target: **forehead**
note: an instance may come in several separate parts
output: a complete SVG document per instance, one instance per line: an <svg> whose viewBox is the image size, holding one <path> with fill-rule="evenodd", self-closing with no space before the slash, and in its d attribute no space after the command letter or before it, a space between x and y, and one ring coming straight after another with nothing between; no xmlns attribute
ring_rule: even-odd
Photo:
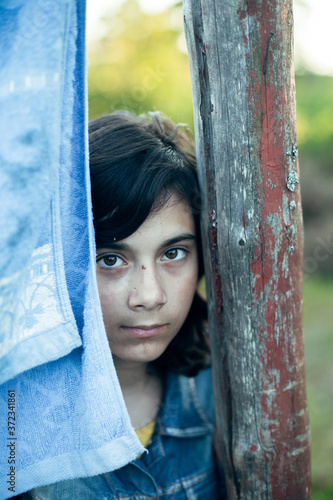
<svg viewBox="0 0 333 500"><path fill-rule="evenodd" d="M172 196L164 206L155 212L153 211L140 227L134 233L114 244L114 247L123 247L123 246L140 249L147 251L154 248L158 248L164 244L167 240L171 240L183 235L186 240L191 235L195 236L195 224L193 215L187 203L180 201L176 196Z"/></svg>

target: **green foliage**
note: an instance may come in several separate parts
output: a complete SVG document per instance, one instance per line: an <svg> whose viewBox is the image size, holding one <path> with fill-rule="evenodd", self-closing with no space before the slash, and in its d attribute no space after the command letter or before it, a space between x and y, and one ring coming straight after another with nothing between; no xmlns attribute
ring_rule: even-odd
<svg viewBox="0 0 333 500"><path fill-rule="evenodd" d="M305 280L303 290L305 360L306 366L308 402L311 430L312 473L313 483L313 500L324 500L333 498L333 485L332 468L333 446L332 420L333 410L333 387L332 383L333 375L332 361L333 343L332 329L333 317L332 311L333 281L312 277Z"/></svg>
<svg viewBox="0 0 333 500"><path fill-rule="evenodd" d="M88 76L90 119L117 109L128 109L140 114L155 109L162 111L177 122L185 122L193 127L193 116L189 64L185 50L181 51L178 47L185 47L185 41L183 32L181 6L173 7L157 15L146 14L141 11L136 1L128 0L119 11L105 19L107 30L106 35L89 48L90 67Z"/></svg>
<svg viewBox="0 0 333 500"><path fill-rule="evenodd" d="M299 146L303 154L309 154L318 156L322 159L330 160L330 165L332 168L333 140L333 77L327 76L320 76L312 74L296 76L297 125Z"/></svg>
<svg viewBox="0 0 333 500"><path fill-rule="evenodd" d="M312 500L332 500L333 496L333 487L329 487L322 490L320 490L320 491L315 488L313 489L312 496Z"/></svg>
<svg viewBox="0 0 333 500"><path fill-rule="evenodd" d="M178 3L160 14L152 15L143 13L136 0L127 0L117 11L113 11L104 19L106 34L89 47L90 66L88 76L90 119L117 109L128 109L140 114L155 109L161 110L175 121L186 122L193 130L193 118L190 73L183 28L182 5ZM331 169L333 152L333 77L308 74L296 76L298 141L301 155L320 156L320 161Z"/></svg>

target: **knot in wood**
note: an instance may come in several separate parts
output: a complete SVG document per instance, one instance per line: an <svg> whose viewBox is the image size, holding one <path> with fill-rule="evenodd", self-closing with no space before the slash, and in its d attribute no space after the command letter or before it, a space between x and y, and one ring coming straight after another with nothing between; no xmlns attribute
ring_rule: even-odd
<svg viewBox="0 0 333 500"><path fill-rule="evenodd" d="M262 461L262 453L260 449L257 445L251 444L253 445L247 445L244 443L238 446L235 450L234 457L234 464L237 470L246 470L249 464L260 464Z"/></svg>

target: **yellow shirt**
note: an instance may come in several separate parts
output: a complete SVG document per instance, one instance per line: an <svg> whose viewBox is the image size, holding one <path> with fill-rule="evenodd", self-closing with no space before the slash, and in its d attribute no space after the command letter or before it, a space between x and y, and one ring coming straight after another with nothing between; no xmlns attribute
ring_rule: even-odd
<svg viewBox="0 0 333 500"><path fill-rule="evenodd" d="M156 422L154 421L149 424L135 431L142 445L143 445L146 449L149 444L151 440L154 430ZM139 459L142 455L142 454L138 456Z"/></svg>

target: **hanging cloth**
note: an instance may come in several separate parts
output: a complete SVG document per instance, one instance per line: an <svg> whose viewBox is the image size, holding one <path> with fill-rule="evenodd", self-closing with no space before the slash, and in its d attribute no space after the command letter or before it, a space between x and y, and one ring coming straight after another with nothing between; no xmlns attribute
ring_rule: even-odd
<svg viewBox="0 0 333 500"><path fill-rule="evenodd" d="M3 421L0 427L0 499L7 498L32 488L71 478L95 475L121 467L144 451L131 425L114 367L103 324L95 273L95 248L93 232L88 156L85 26L85 2L81 0L0 0L0 326L0 411ZM14 435L10 434L4 419L11 409L15 414ZM9 464L10 453L15 450L15 463ZM10 490L10 477L14 477L14 491Z"/></svg>

